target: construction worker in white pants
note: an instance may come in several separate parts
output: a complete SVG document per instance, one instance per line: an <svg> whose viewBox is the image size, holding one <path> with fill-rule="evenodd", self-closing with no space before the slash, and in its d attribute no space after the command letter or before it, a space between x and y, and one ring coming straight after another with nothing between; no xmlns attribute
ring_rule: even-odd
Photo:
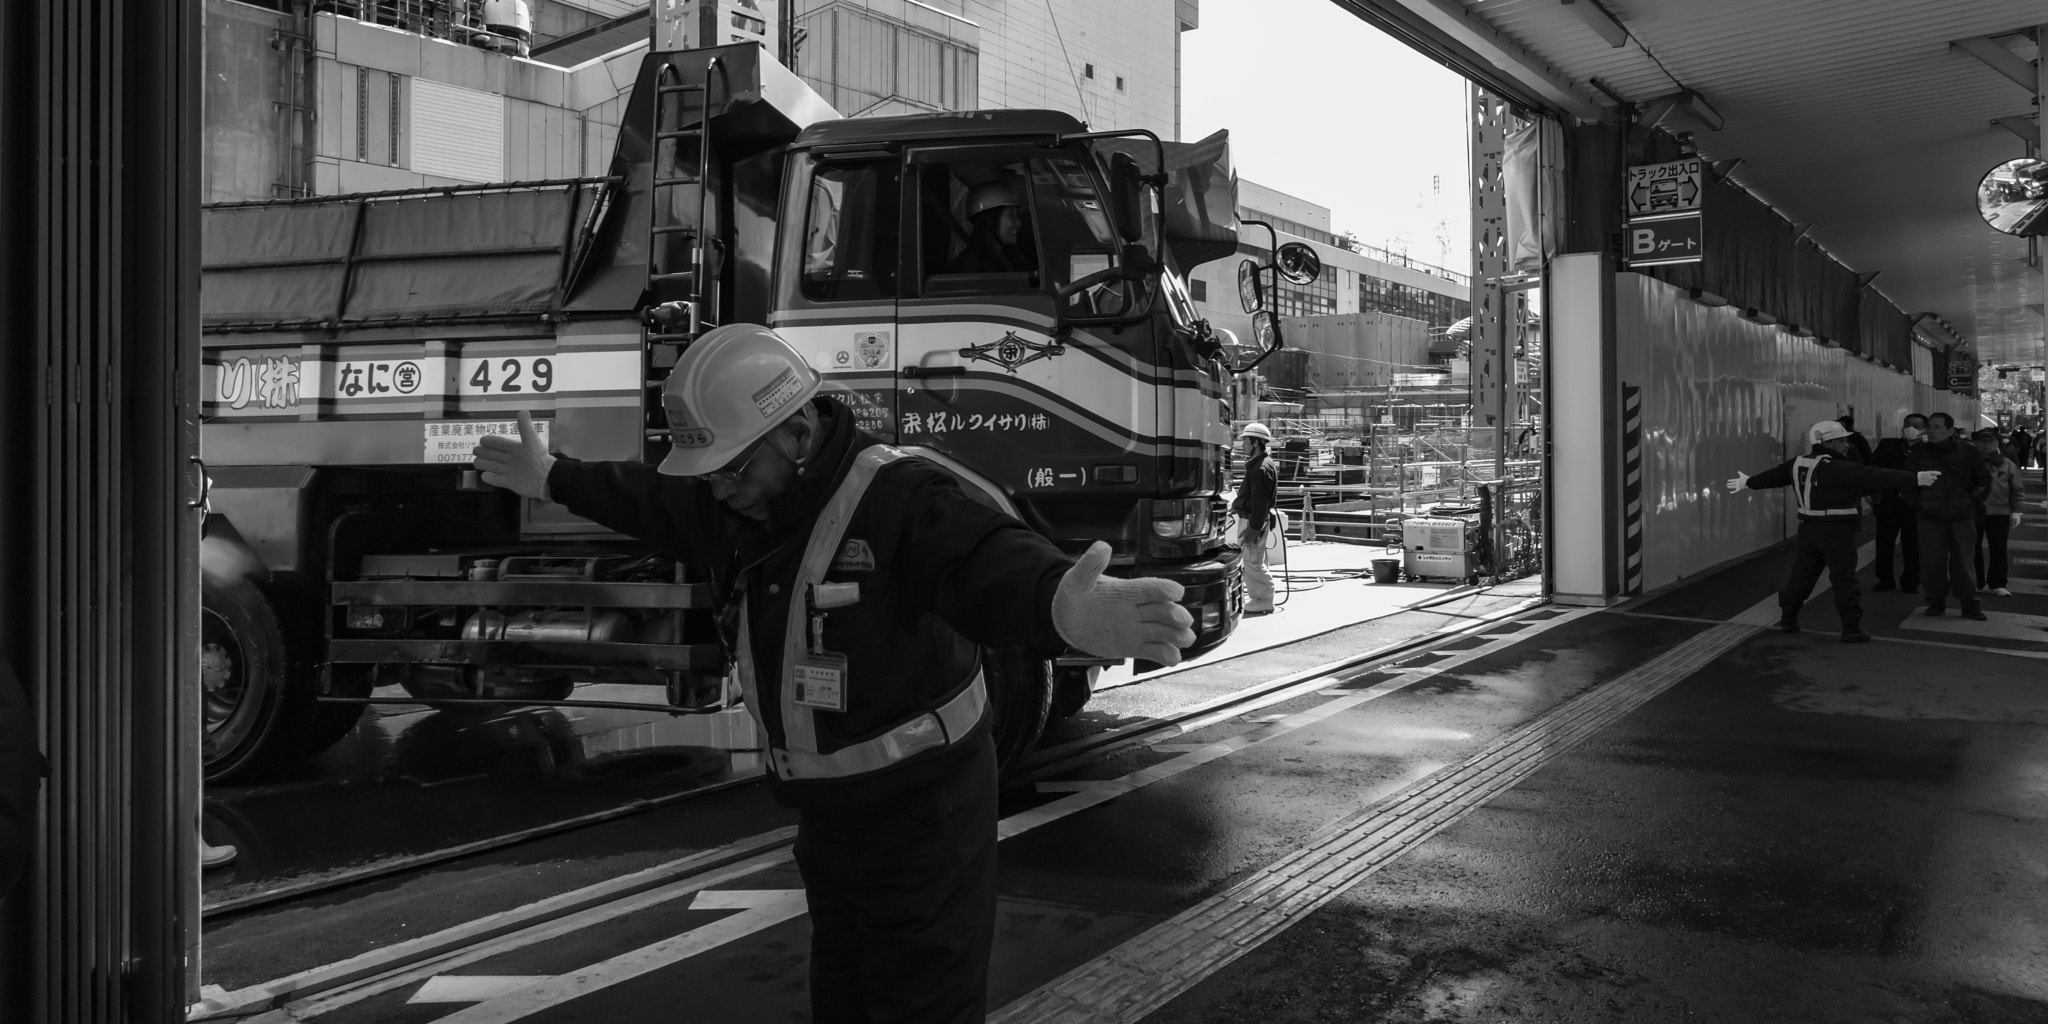
<svg viewBox="0 0 2048 1024"><path fill-rule="evenodd" d="M1263 423L1251 422L1243 427L1239 439L1247 458L1243 479L1230 510L1241 519L1242 569L1247 591L1245 615L1263 615L1274 611L1274 582L1267 566L1269 532L1273 517L1273 506L1277 493L1277 471L1266 454L1272 439L1271 431Z"/></svg>

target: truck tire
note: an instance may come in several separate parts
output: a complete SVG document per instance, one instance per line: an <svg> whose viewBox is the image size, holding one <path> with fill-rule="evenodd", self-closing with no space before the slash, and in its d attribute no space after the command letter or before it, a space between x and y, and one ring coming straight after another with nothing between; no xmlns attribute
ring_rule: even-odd
<svg viewBox="0 0 2048 1024"><path fill-rule="evenodd" d="M263 766L314 756L342 738L362 715L363 705L318 705L314 699L311 673L295 670L278 617L260 588L248 577L226 578L203 574L200 659L203 769L207 781L222 780Z"/></svg>
<svg viewBox="0 0 2048 1024"><path fill-rule="evenodd" d="M1051 664L1018 648L984 649L982 653L986 684L989 692L991 725L998 759L999 777L1006 776L1036 747L1046 725L1052 697Z"/></svg>
<svg viewBox="0 0 2048 1024"><path fill-rule="evenodd" d="M1051 705L1049 712L1049 722L1062 721L1078 713L1092 696L1091 673L1088 668L1070 668L1055 669L1053 676L1054 681Z"/></svg>

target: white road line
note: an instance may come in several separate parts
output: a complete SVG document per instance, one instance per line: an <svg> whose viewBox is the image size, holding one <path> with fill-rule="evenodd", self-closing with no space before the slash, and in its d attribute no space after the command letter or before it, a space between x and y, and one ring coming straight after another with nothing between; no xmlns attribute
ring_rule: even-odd
<svg viewBox="0 0 2048 1024"><path fill-rule="evenodd" d="M320 1016L365 999L422 982L442 973L481 962L500 955L573 934L620 917L646 910L671 900L789 863L793 858L788 847L725 867L708 875L696 877L560 919L547 921L519 932L416 963L402 972L371 977L355 984L290 1003L287 1010L278 1010L278 1020L303 1020ZM249 1024L267 1024L264 1018L255 1018Z"/></svg>
<svg viewBox="0 0 2048 1024"><path fill-rule="evenodd" d="M1542 768L1547 763L1721 656L1779 615L1775 595L1745 610L1729 623L1711 626L1644 664L1514 730L1458 766L1445 769L1320 831L1307 847L1007 1005L989 1019L994 1024L1078 1024L1083 1021L1138 1021L1356 884Z"/></svg>
<svg viewBox="0 0 2048 1024"><path fill-rule="evenodd" d="M546 980L548 976L442 975L432 978L407 1000L409 1004L432 1003L481 1003L505 994L523 989Z"/></svg>
<svg viewBox="0 0 2048 1024"><path fill-rule="evenodd" d="M751 850L779 847L795 838L792 826L752 837L717 849L687 856L390 946L206 999L192 1008L188 1018L197 1021L217 1016L242 1017L254 1011L382 978L395 967L408 964L441 964L447 957L481 949L502 951L558 934L565 923L603 920L608 912L623 905L641 909L710 884L698 877L707 866L727 862L750 866L759 858L744 859Z"/></svg>
<svg viewBox="0 0 2048 1024"><path fill-rule="evenodd" d="M523 989L437 1019L436 1024L508 1024L550 1007L649 973L802 915L807 910L803 890L701 892L691 906L693 910L742 909L739 913L606 960L598 964L536 983Z"/></svg>

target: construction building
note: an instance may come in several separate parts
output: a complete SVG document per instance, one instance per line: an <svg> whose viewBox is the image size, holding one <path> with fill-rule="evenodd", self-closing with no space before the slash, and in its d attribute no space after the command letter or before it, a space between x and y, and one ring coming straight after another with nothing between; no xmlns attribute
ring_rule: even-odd
<svg viewBox="0 0 2048 1024"><path fill-rule="evenodd" d="M1377 312L1422 321L1428 327L1438 358L1449 349L1442 337L1451 325L1470 314L1469 276L1365 244L1333 231L1331 209L1246 179L1239 179L1239 215L1242 221L1261 221L1273 226L1279 243L1298 241L1311 245L1323 262L1324 273L1310 285L1296 286L1283 281L1267 305L1282 317L1315 317ZM1188 283L1197 309L1213 325L1228 329L1245 345L1259 344L1259 333L1239 302L1235 261L1224 261L1200 267ZM1266 258L1275 239L1263 227L1240 225L1240 249L1249 257ZM1427 372L1432 362L1427 351L1412 369Z"/></svg>

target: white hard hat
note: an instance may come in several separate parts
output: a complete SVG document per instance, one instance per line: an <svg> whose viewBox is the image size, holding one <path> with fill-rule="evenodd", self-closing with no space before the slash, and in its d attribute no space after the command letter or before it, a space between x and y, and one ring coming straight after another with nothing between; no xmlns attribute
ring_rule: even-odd
<svg viewBox="0 0 2048 1024"><path fill-rule="evenodd" d="M658 468L666 475L694 476L722 468L804 406L819 388L819 376L789 344L768 327L752 324L732 324L714 328L685 348L664 386L663 405L669 423L672 450Z"/></svg>
<svg viewBox="0 0 2048 1024"><path fill-rule="evenodd" d="M1273 435L1267 426L1259 422L1246 423L1241 430L1239 437L1255 437L1267 442L1271 442Z"/></svg>
<svg viewBox="0 0 2048 1024"><path fill-rule="evenodd" d="M1850 432L1837 421L1831 419L1817 422L1810 428L1809 435L1812 444L1818 445L1832 440L1850 437Z"/></svg>
<svg viewBox="0 0 2048 1024"><path fill-rule="evenodd" d="M966 206L967 216L972 217L987 210L1006 206L1013 207L1022 207L1015 189L1005 181L993 180L977 185L969 194Z"/></svg>

